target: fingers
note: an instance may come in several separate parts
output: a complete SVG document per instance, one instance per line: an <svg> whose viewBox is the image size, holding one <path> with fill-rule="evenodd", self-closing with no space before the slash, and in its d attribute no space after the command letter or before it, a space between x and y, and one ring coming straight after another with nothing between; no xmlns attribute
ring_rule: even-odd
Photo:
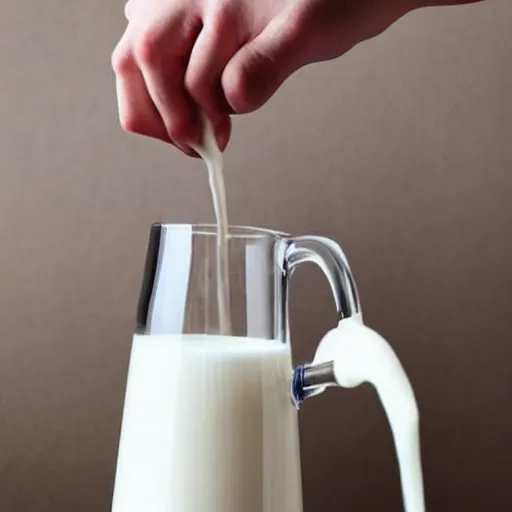
<svg viewBox="0 0 512 512"><path fill-rule="evenodd" d="M228 142L231 128L230 115L232 111L224 95L221 83L222 73L226 65L236 52L239 46L237 35L235 18L227 12L220 12L211 17L211 21L207 21L193 47L185 77L185 84L188 92L205 113L213 124L219 146L223 151Z"/></svg>
<svg viewBox="0 0 512 512"><path fill-rule="evenodd" d="M259 108L268 101L286 79L304 64L300 59L304 52L300 50L306 44L302 21L284 17L269 24L261 34L239 50L228 63L222 75L222 85L225 96L232 109L237 113L241 114L250 112Z"/></svg>
<svg viewBox="0 0 512 512"><path fill-rule="evenodd" d="M136 133L159 139L166 142L170 142L165 126L147 91L143 77L131 53L126 47L126 34L114 51L112 57L112 66L116 74L116 88L120 123L125 131Z"/></svg>
<svg viewBox="0 0 512 512"><path fill-rule="evenodd" d="M203 28L199 16L193 16L189 5L164 2L158 5L170 12L158 12L158 8L149 11L146 3L130 0L126 6L126 15L129 19L130 37L126 36L115 53L113 63L116 74L120 116L123 127L127 130L172 142L186 153L191 154L194 146L201 143L202 134L199 107L204 111L214 126L219 146L223 150L228 143L231 129L230 114L250 112L262 106L275 92L285 79L300 67L299 56L305 39L301 23L286 16L277 17L254 39L240 48L243 40L250 32L243 28L235 13L217 6L219 10L205 18Z"/></svg>
<svg viewBox="0 0 512 512"><path fill-rule="evenodd" d="M144 78L148 92L162 119L170 139L183 151L187 153L191 152L190 146L200 141L201 132L197 108L185 88L184 79L188 59L197 28L189 20L184 18L185 14L177 13L167 19L165 25L147 31L139 39L134 49L134 56Z"/></svg>
<svg viewBox="0 0 512 512"><path fill-rule="evenodd" d="M130 20L129 27L113 54L112 63L116 75L119 115L124 130L157 138L174 144L187 154L193 154L190 145L201 139L201 129L196 105L185 89L184 80L187 61L199 28L199 20L191 17L188 10L186 19L184 12L152 13L148 20L140 10L136 11L133 3L129 2L126 7L126 13Z"/></svg>
<svg viewBox="0 0 512 512"><path fill-rule="evenodd" d="M160 116L169 138L174 143L185 153L190 153L190 146L199 141L201 136L199 121L196 108L186 92L181 78L185 75L186 61L178 57L170 57L166 59L165 63L142 57L138 55L137 59L148 93Z"/></svg>
<svg viewBox="0 0 512 512"><path fill-rule="evenodd" d="M193 48L185 78L185 82L187 89L196 102L201 106L206 114L210 117L225 115L230 112L230 108L224 96L221 84L221 77L225 66L238 49L234 37L230 34L223 33L212 26L205 26L201 32Z"/></svg>

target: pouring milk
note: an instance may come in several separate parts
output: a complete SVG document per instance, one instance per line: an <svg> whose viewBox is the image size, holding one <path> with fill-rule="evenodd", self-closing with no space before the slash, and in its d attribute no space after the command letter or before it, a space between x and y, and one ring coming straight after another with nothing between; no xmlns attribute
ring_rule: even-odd
<svg viewBox="0 0 512 512"><path fill-rule="evenodd" d="M317 349L313 365L329 364L332 368L331 385L336 384L343 387L352 388L367 382L375 387L387 416L393 436L399 467L405 512L424 512L425 508L420 445L418 409L412 387L403 368L391 347L379 334L363 324L360 317L343 319L337 327L328 332L321 341ZM294 386L291 391L296 403L300 407L301 392ZM302 373L303 369L299 367L294 374Z"/></svg>
<svg viewBox="0 0 512 512"><path fill-rule="evenodd" d="M302 497L297 410L290 401L290 382L293 382L292 395L298 405L307 392L306 369L300 367L293 372L290 344L282 340L231 336L228 249L228 228L222 168L222 154L218 149L210 123L206 119L203 147L195 148L207 164L217 222L217 252L216 271L220 334L216 336L201 334L155 334L144 332L134 335L127 384L112 508L112 512L302 512ZM329 385L353 387L367 381L374 385L384 407L393 433L400 471L405 512L425 512L419 443L418 413L413 391L403 369L391 348L377 333L364 326L360 316L345 319L321 341L311 367L326 365L327 385L315 391L322 391Z"/></svg>
<svg viewBox="0 0 512 512"><path fill-rule="evenodd" d="M231 334L230 288L229 271L229 248L227 207L223 171L223 160L222 153L219 149L216 141L213 126L204 114L202 118L204 127L203 136L203 145L193 147L203 159L207 166L210 187L218 231L217 238L217 296L220 333L226 335Z"/></svg>

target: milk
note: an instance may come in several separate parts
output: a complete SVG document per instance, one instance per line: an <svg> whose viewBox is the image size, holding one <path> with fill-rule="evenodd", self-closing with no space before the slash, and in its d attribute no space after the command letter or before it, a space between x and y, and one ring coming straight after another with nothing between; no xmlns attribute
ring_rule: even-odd
<svg viewBox="0 0 512 512"><path fill-rule="evenodd" d="M356 318L350 318L341 321L338 327L327 333L320 343L315 356L315 365L334 361L334 376L338 384L351 389L367 381L375 387L387 416L394 440L400 473L404 506L405 512L424 512L425 508L419 432L419 413L412 387L400 362L389 344L377 333L363 324L361 320Z"/></svg>
<svg viewBox="0 0 512 512"><path fill-rule="evenodd" d="M277 341L204 335L160 336L143 336L135 335L132 347L112 512L302 512L302 500L297 415L289 396L289 379L292 371L289 345Z"/></svg>
<svg viewBox="0 0 512 512"><path fill-rule="evenodd" d="M204 130L202 146L193 147L205 161L208 171L209 181L217 227L217 267L216 271L217 285L217 298L220 334L229 335L231 330L230 291L228 241L229 237L228 232L229 227L227 213L227 206L223 173L223 156L218 147L212 125L206 116L202 116Z"/></svg>
<svg viewBox="0 0 512 512"><path fill-rule="evenodd" d="M291 355L289 345L278 341L228 337L231 331L228 247L228 223L221 154L211 124L205 117L203 146L195 148L207 165L217 225L217 297L220 333L226 336L188 335L135 335L133 342L126 394L112 512L302 512L302 500L297 418L290 400ZM412 388L400 363L389 345L376 333L363 325L360 319L347 319L325 336L318 348L314 363L334 363L335 380L340 386L353 387L368 381L376 387L393 433L400 470L405 512L421 512L425 511L419 440L418 411Z"/></svg>

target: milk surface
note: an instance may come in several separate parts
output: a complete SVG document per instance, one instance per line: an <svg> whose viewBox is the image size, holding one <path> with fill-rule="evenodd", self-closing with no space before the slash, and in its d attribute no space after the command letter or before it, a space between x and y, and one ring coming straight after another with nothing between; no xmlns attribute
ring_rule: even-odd
<svg viewBox="0 0 512 512"><path fill-rule="evenodd" d="M289 381L292 369L289 345L277 341L202 335L160 336L136 336L133 342L127 386L112 512L302 512L302 500L297 415L289 396Z"/></svg>

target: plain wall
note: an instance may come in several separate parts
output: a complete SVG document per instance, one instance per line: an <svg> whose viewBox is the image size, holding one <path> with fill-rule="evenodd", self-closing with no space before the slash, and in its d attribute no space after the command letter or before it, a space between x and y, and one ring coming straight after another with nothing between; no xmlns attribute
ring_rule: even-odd
<svg viewBox="0 0 512 512"><path fill-rule="evenodd" d="M479 5L425 10L408 15L380 38L361 45L341 60L302 69L260 112L235 120L233 141L225 156L230 222L279 228L295 234L312 233L333 237L345 248L359 285L366 322L390 340L411 378L420 405L427 502L429 511L512 511L510 438L512 430L512 316L509 305L512 280L512 49L510 0L496 0ZM131 338L149 228L152 221L211 221L213 217L204 166L159 143L124 134L118 126L110 53L125 26L122 2L47 0L43 2L4 0L0 20L0 504L1 512L82 512L109 511ZM301 414L305 512L401 510L398 476L389 429L373 389L366 386L353 391L333 391L307 404ZM327 285L318 270L305 268L293 280L292 314L295 358L299 361L309 359L320 336L334 324L333 306Z"/></svg>

